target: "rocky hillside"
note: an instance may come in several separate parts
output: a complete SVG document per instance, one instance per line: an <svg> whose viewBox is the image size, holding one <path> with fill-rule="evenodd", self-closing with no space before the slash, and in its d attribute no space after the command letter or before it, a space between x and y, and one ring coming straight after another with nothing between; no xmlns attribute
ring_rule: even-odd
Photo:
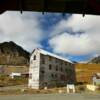
<svg viewBox="0 0 100 100"><path fill-rule="evenodd" d="M96 57L89 62L89 63L93 63L100 64L100 56L99 56L97 57Z"/></svg>
<svg viewBox="0 0 100 100"><path fill-rule="evenodd" d="M29 56L30 54L21 47L14 43L14 42L11 41L9 42L0 43L0 64L4 64L5 66L5 64L10 65L24 65L28 64L29 60Z"/></svg>

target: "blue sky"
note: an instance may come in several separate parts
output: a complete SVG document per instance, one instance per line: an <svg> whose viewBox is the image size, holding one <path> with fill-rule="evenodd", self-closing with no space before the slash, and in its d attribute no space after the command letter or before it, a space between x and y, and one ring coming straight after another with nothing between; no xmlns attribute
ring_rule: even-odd
<svg viewBox="0 0 100 100"><path fill-rule="evenodd" d="M65 57L73 61L82 62L88 61L94 57L100 55L100 42L99 38L100 34L100 17L98 16L92 16L86 15L83 19L82 15L76 15L66 14L64 17L62 14L56 13L47 13L43 15L42 13L24 12L22 15L18 12L5 12L4 14L0 15L0 42L9 41L13 41L24 48L25 49L30 52L32 52L33 49L38 48L42 48L46 50Z"/></svg>

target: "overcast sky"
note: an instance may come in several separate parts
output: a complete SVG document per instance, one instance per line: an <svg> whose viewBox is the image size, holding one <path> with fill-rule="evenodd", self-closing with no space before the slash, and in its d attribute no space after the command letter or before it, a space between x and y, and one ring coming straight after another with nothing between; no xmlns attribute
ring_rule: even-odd
<svg viewBox="0 0 100 100"><path fill-rule="evenodd" d="M43 15L40 13L25 12L22 14L19 13L21 12L5 12L4 14L0 15L0 43L6 41L13 41L24 48L25 49L30 52L35 48L42 48L54 53L55 53L75 61L87 61L90 59L91 59L96 56L100 55L100 17L98 16L94 16L86 15L83 19L82 15L73 15L65 14L67 15L63 17L62 14L53 14L51 13Z"/></svg>

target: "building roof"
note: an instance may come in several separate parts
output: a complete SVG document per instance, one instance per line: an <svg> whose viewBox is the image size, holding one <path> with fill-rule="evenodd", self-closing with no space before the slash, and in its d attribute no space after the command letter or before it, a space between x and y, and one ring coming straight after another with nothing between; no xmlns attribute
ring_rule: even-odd
<svg viewBox="0 0 100 100"><path fill-rule="evenodd" d="M21 11L22 14L22 11L30 11L45 12L53 12L66 13L70 13L83 14L83 15L85 14L100 15L100 0L0 0L0 13L4 13L2 12L10 10L13 11Z"/></svg>
<svg viewBox="0 0 100 100"><path fill-rule="evenodd" d="M38 48L37 48L41 54L48 55L56 58L67 62L74 63L68 59L62 57L52 53L42 49Z"/></svg>

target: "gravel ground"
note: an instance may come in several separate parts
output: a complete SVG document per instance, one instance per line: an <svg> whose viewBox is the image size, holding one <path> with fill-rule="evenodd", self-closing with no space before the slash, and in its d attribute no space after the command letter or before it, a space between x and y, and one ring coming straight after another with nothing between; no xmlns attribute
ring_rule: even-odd
<svg viewBox="0 0 100 100"><path fill-rule="evenodd" d="M83 94L79 94L75 93L77 94L41 94L27 95L5 95L7 96L4 95L0 96L0 100L100 100L100 95L98 94L99 95L95 94L85 94L81 93Z"/></svg>

